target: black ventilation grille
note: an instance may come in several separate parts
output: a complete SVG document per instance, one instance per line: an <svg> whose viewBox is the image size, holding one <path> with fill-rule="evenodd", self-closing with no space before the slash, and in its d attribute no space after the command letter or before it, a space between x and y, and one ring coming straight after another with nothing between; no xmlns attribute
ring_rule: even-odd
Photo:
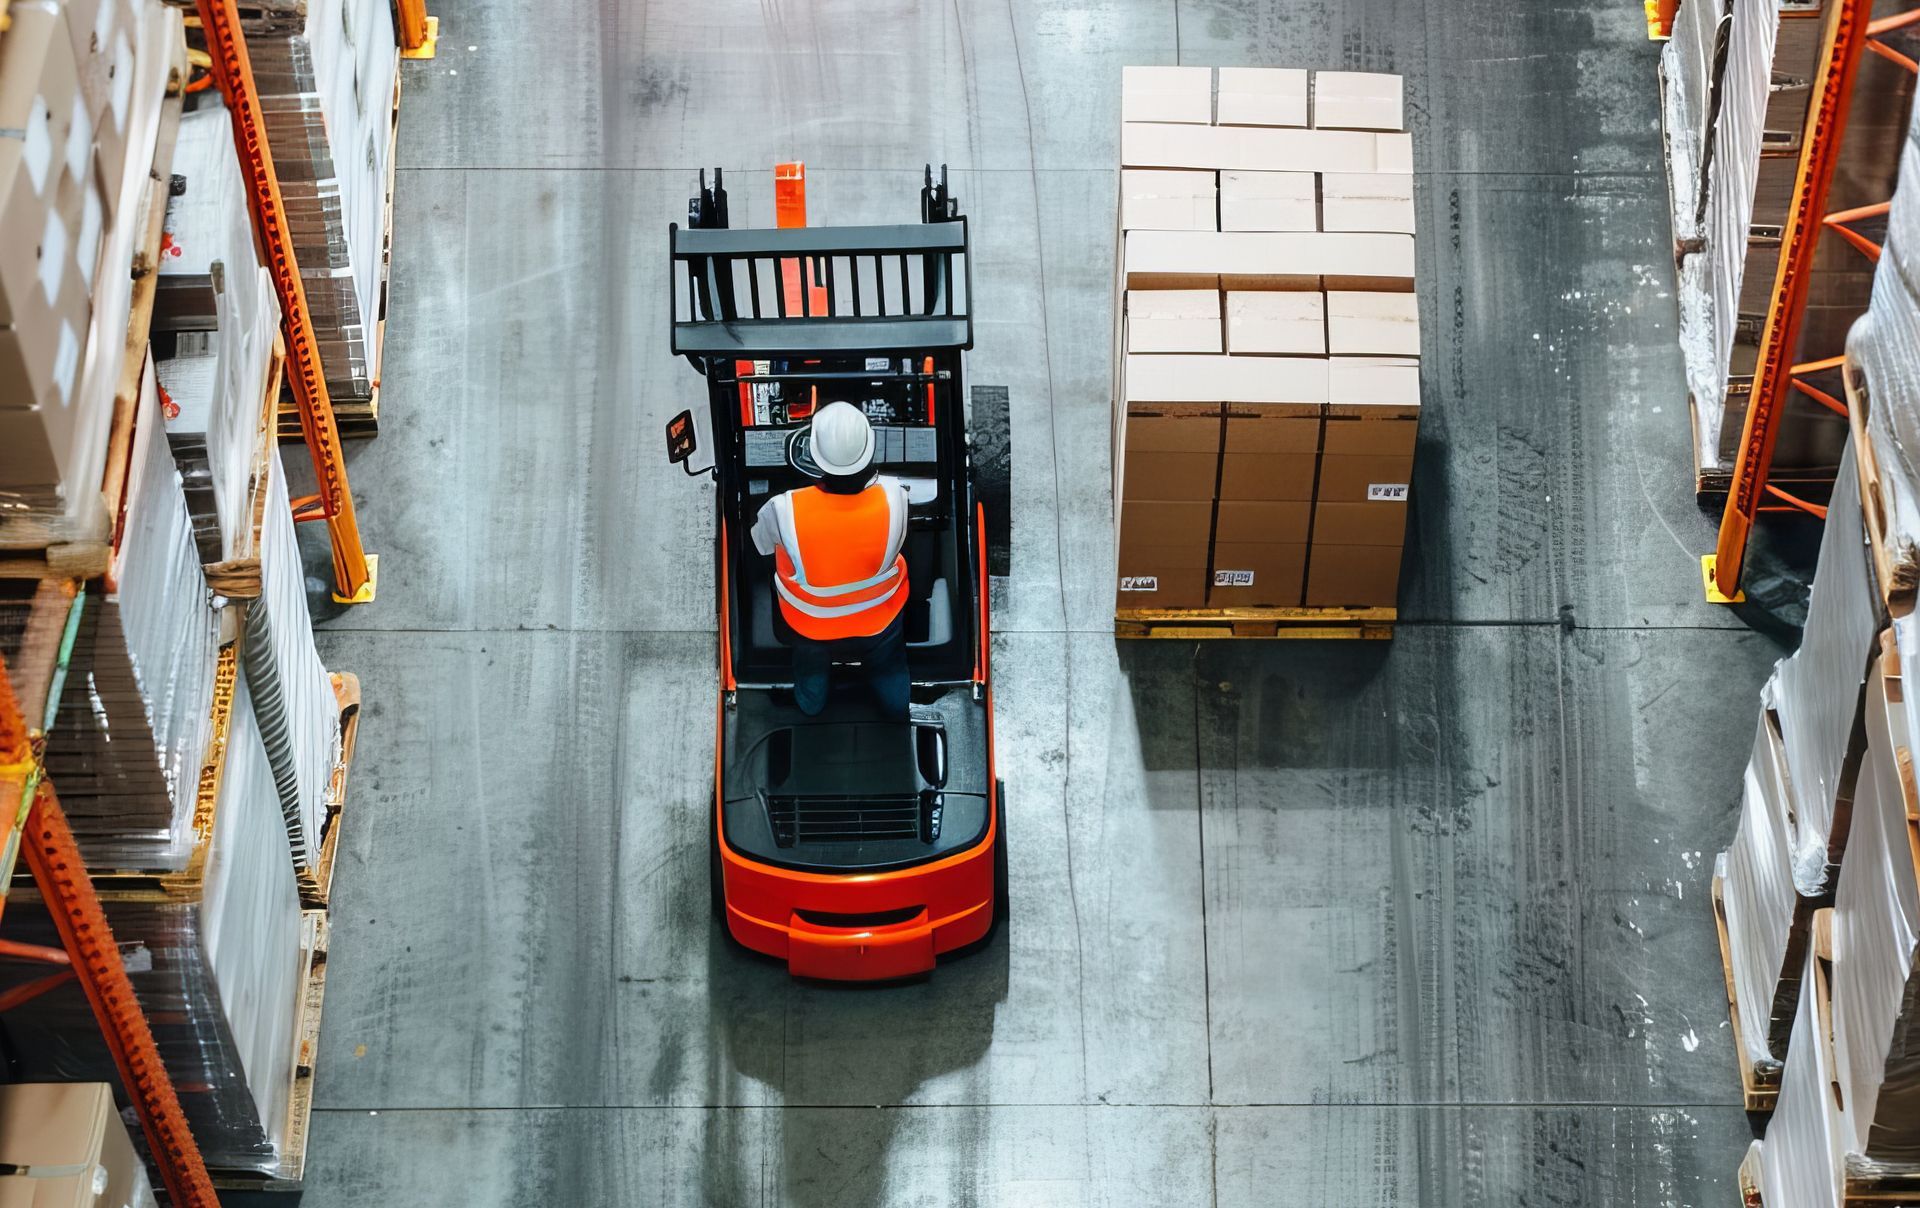
<svg viewBox="0 0 1920 1208"><path fill-rule="evenodd" d="M776 845L783 848L816 843L863 842L923 838L923 804L920 796L884 796L880 797L771 795L766 799L769 819Z"/></svg>

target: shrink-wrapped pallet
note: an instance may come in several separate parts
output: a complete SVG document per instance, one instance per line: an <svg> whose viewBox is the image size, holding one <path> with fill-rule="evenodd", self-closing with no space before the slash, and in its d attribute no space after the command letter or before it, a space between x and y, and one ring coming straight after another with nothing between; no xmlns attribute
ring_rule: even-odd
<svg viewBox="0 0 1920 1208"><path fill-rule="evenodd" d="M292 1088L296 1025L301 995L303 921L273 779L243 681L234 692L210 840L198 881L159 900L126 900L109 893L105 909L117 942L128 955L129 975L196 1140L208 1165L233 1170L272 1170L284 1154ZM114 1080L114 1068L84 995L70 985L39 996L9 1012L8 1026L21 1076L28 1079ZM15 897L6 914L11 938L58 944L48 917L36 902ZM33 968L0 962L0 985L12 986L39 976Z"/></svg>
<svg viewBox="0 0 1920 1208"><path fill-rule="evenodd" d="M166 221L170 249L178 251L163 262L156 299L156 324L177 331L175 356L156 362L156 372L171 401L166 423L167 437L185 478L203 559L210 563L240 556L253 520L249 488L264 417L279 310L270 275L259 264L229 113L216 102L182 118L173 172L184 184L169 204Z"/></svg>
<svg viewBox="0 0 1920 1208"><path fill-rule="evenodd" d="M161 435L157 395L150 372L140 398L134 470L113 591L89 591L46 760L89 868L178 869L190 854L196 777L204 755L218 650L218 632L181 483L165 439Z"/></svg>
<svg viewBox="0 0 1920 1208"><path fill-rule="evenodd" d="M1916 584L1920 582L1920 287L1920 182L1920 144L1911 134L1903 154L1902 186L1892 201L1885 251L1875 276L1868 313L1855 324L1846 346L1853 373L1851 397L1871 455L1866 466L1865 503L1876 529L1884 589L1899 608L1910 607Z"/></svg>
<svg viewBox="0 0 1920 1208"><path fill-rule="evenodd" d="M399 60L390 7L386 0L308 0L248 21L250 49L289 224L331 397L337 407L349 410L370 400L378 376L380 297L385 274L386 186L391 145L391 109Z"/></svg>
<svg viewBox="0 0 1920 1208"><path fill-rule="evenodd" d="M299 548L282 468L277 455L268 457L269 484L261 540L262 595L248 604L243 663L278 792L294 867L312 869L317 859L327 803L328 786L341 749L340 708L328 674L315 649Z"/></svg>
<svg viewBox="0 0 1920 1208"><path fill-rule="evenodd" d="M118 123L112 166L102 162L103 205L98 258L89 284L86 332L76 351L67 455L58 484L0 488L0 549L37 549L59 543L105 543L114 519L106 514L101 488L107 469L109 432L128 354L128 328L133 309L133 264L143 236L141 211L160 138L161 112L170 74L185 71L185 44L180 11L156 0L126 0L116 7L115 39L124 39L125 59L116 64L113 86Z"/></svg>
<svg viewBox="0 0 1920 1208"><path fill-rule="evenodd" d="M1861 704L1868 668L1885 621L1865 536L1853 450L1848 446L1830 503L1800 648L1779 664L1768 689L1780 720L1792 792L1794 873L1804 892L1830 893L1830 878L1845 848L1852 777L1862 751Z"/></svg>
<svg viewBox="0 0 1920 1208"><path fill-rule="evenodd" d="M1791 810L1784 758L1770 710L1763 710L1745 780L1739 828L1730 847L1717 858L1716 879L1728 937L1732 997L1745 1080L1755 1085L1774 1085L1786 1052L1799 990L1799 975L1817 899L1800 893L1793 878Z"/></svg>
<svg viewBox="0 0 1920 1208"><path fill-rule="evenodd" d="M1800 995L1777 1107L1750 1167L1765 1205L1793 1208L1836 1208L1865 1199L1903 1202L1920 1187L1920 986L1914 975L1920 931L1920 889L1909 828L1911 742L1899 676L1883 674L1898 661L1891 654L1877 666L1867 694L1865 726L1868 745L1857 784L1845 864L1840 869L1826 951L1814 944L1804 964L1807 991Z"/></svg>
<svg viewBox="0 0 1920 1208"><path fill-rule="evenodd" d="M1720 55L1730 0L1691 0L1681 6L1661 58L1665 107L1665 131L1673 227L1676 240L1696 238L1702 217L1700 179L1704 153L1711 137L1724 61Z"/></svg>

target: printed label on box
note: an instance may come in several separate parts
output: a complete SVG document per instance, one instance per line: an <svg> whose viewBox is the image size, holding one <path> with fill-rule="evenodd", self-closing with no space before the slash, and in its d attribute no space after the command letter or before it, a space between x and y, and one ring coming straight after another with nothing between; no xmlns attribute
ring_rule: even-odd
<svg viewBox="0 0 1920 1208"><path fill-rule="evenodd" d="M1409 484L1381 484L1377 483L1368 485L1368 501L1390 501L1405 502L1408 498Z"/></svg>
<svg viewBox="0 0 1920 1208"><path fill-rule="evenodd" d="M887 372L892 368L890 359L885 357L867 357L865 361L865 369L869 372Z"/></svg>
<svg viewBox="0 0 1920 1208"><path fill-rule="evenodd" d="M752 371L755 376L763 376L768 375L771 371L771 363L767 360L756 360L752 362Z"/></svg>
<svg viewBox="0 0 1920 1208"><path fill-rule="evenodd" d="M1125 592L1155 592L1159 590L1157 576L1122 576L1120 580L1120 591Z"/></svg>
<svg viewBox="0 0 1920 1208"><path fill-rule="evenodd" d="M1255 583L1255 572L1251 570L1215 570L1213 577L1213 587L1252 587Z"/></svg>

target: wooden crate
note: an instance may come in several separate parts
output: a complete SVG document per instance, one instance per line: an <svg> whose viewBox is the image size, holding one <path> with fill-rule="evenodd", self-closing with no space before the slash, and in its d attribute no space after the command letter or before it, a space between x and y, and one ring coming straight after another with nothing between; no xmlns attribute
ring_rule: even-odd
<svg viewBox="0 0 1920 1208"><path fill-rule="evenodd" d="M334 417L337 430L342 438L369 438L377 436L381 388L380 383L391 272L391 256L402 72L397 71L390 105L387 168L383 206L379 282L374 315L362 317L363 326L372 333L369 349L372 383L369 399L363 402L356 400L334 400ZM279 411L279 439L287 444L304 441L297 402L290 387L282 395Z"/></svg>
<svg viewBox="0 0 1920 1208"><path fill-rule="evenodd" d="M1118 610L1115 615L1115 637L1176 639L1180 640L1250 638L1255 639L1390 640L1398 612L1393 608L1304 608L1278 607L1175 610Z"/></svg>
<svg viewBox="0 0 1920 1208"><path fill-rule="evenodd" d="M294 1031L294 1058L291 1076L292 1084L280 1163L268 1171L212 1169L208 1172L216 1188L224 1190L298 1191L303 1183L326 978L330 924L325 910L307 910L302 915L301 986Z"/></svg>

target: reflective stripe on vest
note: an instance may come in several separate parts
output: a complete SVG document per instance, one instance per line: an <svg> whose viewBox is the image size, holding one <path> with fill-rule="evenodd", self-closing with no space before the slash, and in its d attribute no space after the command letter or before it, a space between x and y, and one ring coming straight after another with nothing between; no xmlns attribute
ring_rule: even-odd
<svg viewBox="0 0 1920 1208"><path fill-rule="evenodd" d="M788 623L801 635L821 640L876 634L895 618L906 599L906 568L900 549L905 537L907 512L904 496L897 485L882 479L856 495L839 495L808 487L777 497L772 503L778 535L775 585Z"/></svg>

